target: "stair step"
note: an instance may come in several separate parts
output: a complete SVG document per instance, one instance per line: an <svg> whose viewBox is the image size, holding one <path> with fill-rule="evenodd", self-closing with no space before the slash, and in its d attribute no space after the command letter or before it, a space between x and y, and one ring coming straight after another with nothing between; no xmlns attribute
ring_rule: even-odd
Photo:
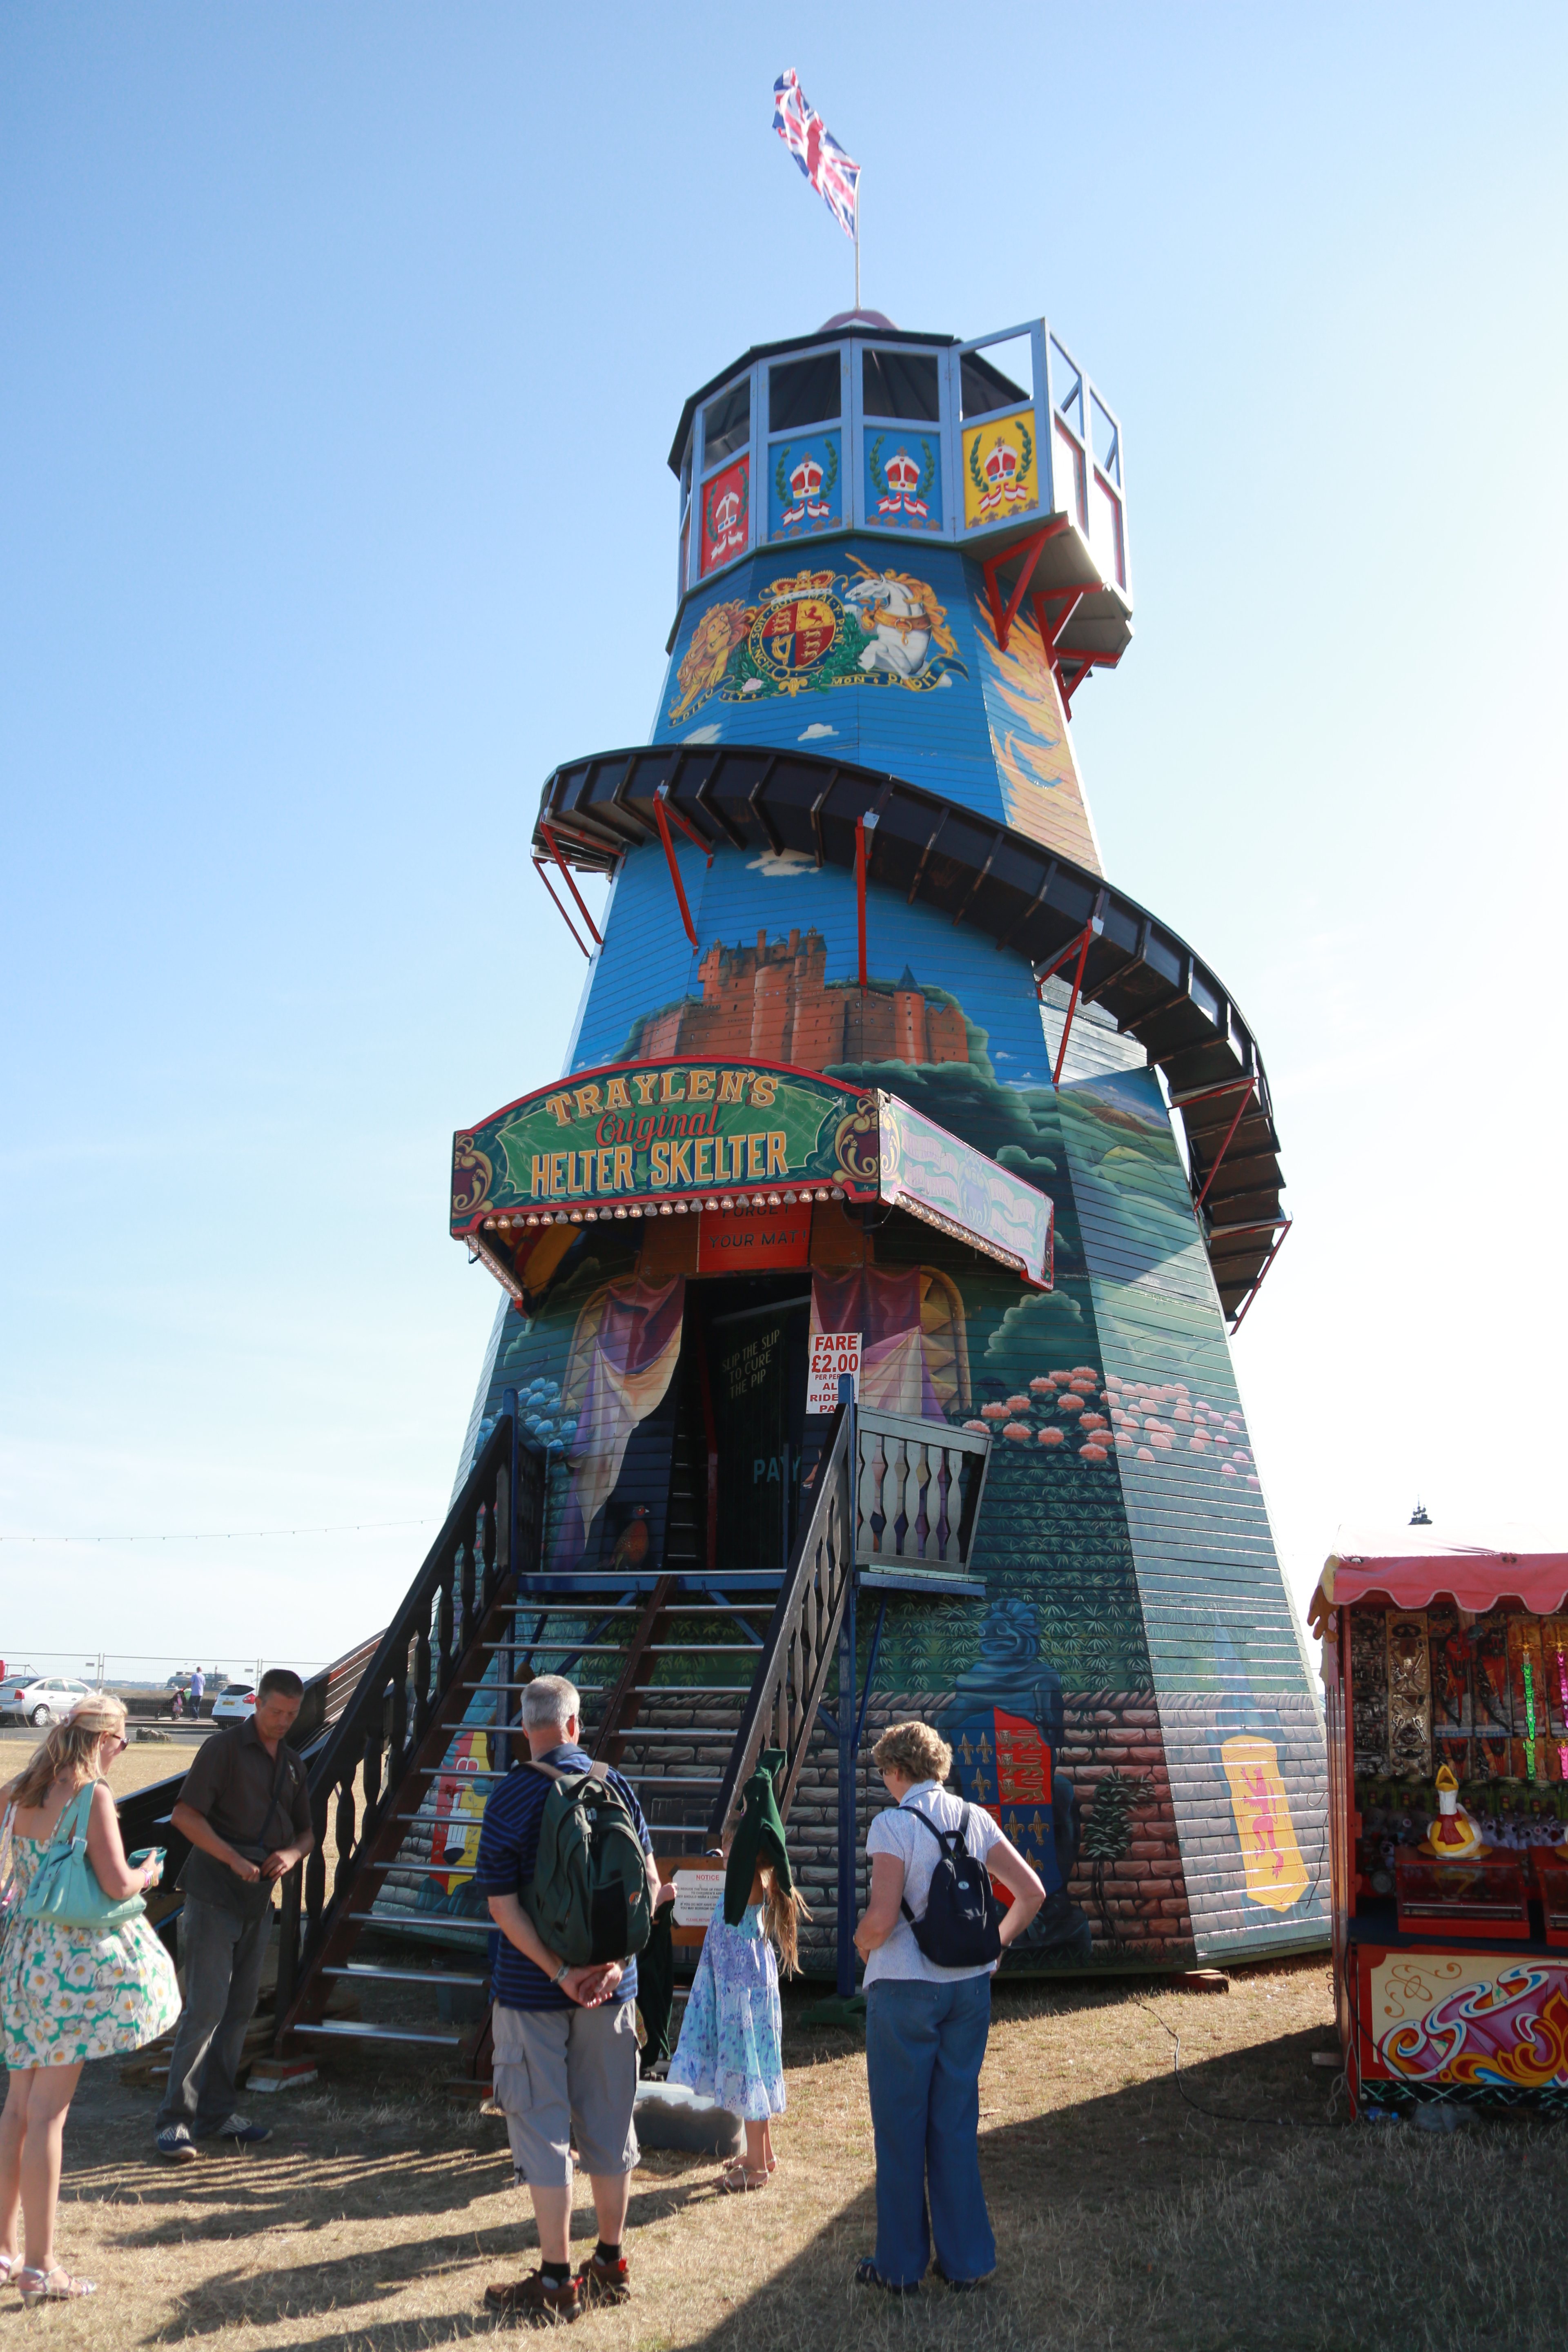
<svg viewBox="0 0 1568 2352"><path fill-rule="evenodd" d="M681 1740L689 1744L701 1739L715 1741L734 1737L731 1727L642 1727L634 1723L619 1732L618 1736L636 1740Z"/></svg>
<svg viewBox="0 0 1568 2352"><path fill-rule="evenodd" d="M350 1923L372 1926L380 1928L395 1928L404 1927L411 1915L419 1925L428 1925L435 1915L419 1914L410 1915L395 1911L350 1912L347 1916ZM497 1932L486 1917L453 1917L449 1916L440 1919L439 1923L445 1931L453 1928L469 1928L486 1935Z"/></svg>
<svg viewBox="0 0 1568 2352"><path fill-rule="evenodd" d="M464 2037L457 2033L443 2033L365 2024L325 2021L319 2023L299 2023L290 2029L291 2033L367 2041L371 2040L452 2049L461 2047Z"/></svg>
<svg viewBox="0 0 1568 2352"><path fill-rule="evenodd" d="M426 1971L384 1967L374 1964L352 1962L346 1965L325 1967L319 1972L326 1977L478 1989L487 1989L490 1980L487 1976L445 1971Z"/></svg>

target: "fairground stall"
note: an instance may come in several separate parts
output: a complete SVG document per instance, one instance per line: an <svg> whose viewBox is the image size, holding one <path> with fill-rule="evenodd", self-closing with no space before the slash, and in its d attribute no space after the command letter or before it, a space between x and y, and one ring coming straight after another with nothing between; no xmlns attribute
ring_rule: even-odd
<svg viewBox="0 0 1568 2352"><path fill-rule="evenodd" d="M1568 1551L1513 1551L1440 1542L1411 1528L1393 1544L1331 1555L1310 1605L1312 1629L1322 1636L1330 1767L1334 1971L1337 2011L1354 2111L1398 2110L1426 2101L1557 2106L1568 2103Z"/></svg>

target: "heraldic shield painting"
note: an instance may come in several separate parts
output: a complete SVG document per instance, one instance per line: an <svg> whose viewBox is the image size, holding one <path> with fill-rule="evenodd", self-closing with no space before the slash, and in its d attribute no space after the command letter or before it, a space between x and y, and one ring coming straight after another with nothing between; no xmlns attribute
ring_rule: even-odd
<svg viewBox="0 0 1568 2352"><path fill-rule="evenodd" d="M835 541L816 553L777 547L727 572L722 583L687 604L656 726L658 740L802 743L934 784L1096 872L1101 864L1057 680L1030 614L1017 615L1002 647L975 568L949 549ZM795 537L836 519L840 480L836 434L791 449L793 474L769 490ZM866 456L884 483L882 497L927 502L938 494L918 437L903 455L874 436Z"/></svg>
<svg viewBox="0 0 1568 2352"><path fill-rule="evenodd" d="M984 1598L906 1601L860 1612L860 1675L870 1671L860 1825L885 1798L865 1759L882 1723L919 1716L952 1747L954 1787L993 1813L1041 1874L1048 1898L1010 1968L1158 1967L1320 1941L1325 1916L1322 1740L1210 1274L1157 1078L1101 1016L1083 1014L1059 1089L1029 974L919 905L878 911L874 971L858 986L852 877L721 849L711 862L681 853L699 950L663 922L664 860L642 852L626 859L569 1070L539 1113L555 1153L517 1146L518 1181L616 1181L609 1122L643 1113L728 1154L727 1126L774 1133L781 1172L842 1129L805 1104L807 1072L853 1100L884 1094L1050 1200L1055 1279L1045 1288L927 1224L850 1197L735 1222L730 1258L709 1255L706 1218L545 1226L499 1320L465 1458L511 1388L552 1464L547 1556L554 1567L652 1575L679 1564L710 1449L718 1458L721 1557L782 1569L809 1496L825 1422L805 1409L810 1333L858 1334L861 1408L990 1435L990 1465L972 1565ZM844 562L800 579L788 599L712 605L672 660L670 707L748 710L747 682L775 697L846 629L858 674L867 644ZM802 1948L816 1974L833 1968L836 1750L820 1730L790 1819L814 1921ZM889 693L956 694L984 657L922 603L931 628ZM702 1666L669 1657L660 1683L701 1682ZM705 1363L713 1422L704 1430L699 1368Z"/></svg>

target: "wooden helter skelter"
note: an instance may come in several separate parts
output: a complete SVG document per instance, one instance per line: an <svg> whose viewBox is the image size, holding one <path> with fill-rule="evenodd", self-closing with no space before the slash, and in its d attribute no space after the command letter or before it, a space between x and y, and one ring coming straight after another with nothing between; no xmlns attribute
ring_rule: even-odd
<svg viewBox="0 0 1568 2352"><path fill-rule="evenodd" d="M686 402L669 457L679 488L674 618L653 740L564 762L544 782L531 854L590 970L562 1076L457 1134L450 1225L505 1292L477 1393L455 1515L388 1644L374 1806L353 1822L347 1876L309 1892L294 2032L365 1927L464 1933L476 1818L531 1675L563 1670L580 1681L595 1747L635 1780L668 1866L712 1843L756 1754L771 1746L811 1908L807 1967L851 1981L849 1938L879 1724L919 1713L950 1738L963 1793L991 1809L1047 1880L1048 1901L1009 1967L1169 1968L1319 1945L1326 1935L1322 1734L1228 1351L1289 1228L1268 1086L1258 1044L1227 990L1183 939L1106 877L1068 729L1073 697L1128 649L1132 607L1123 440L1115 413L1045 320L963 343L858 311L744 355ZM584 872L611 878L599 923L577 887Z"/></svg>

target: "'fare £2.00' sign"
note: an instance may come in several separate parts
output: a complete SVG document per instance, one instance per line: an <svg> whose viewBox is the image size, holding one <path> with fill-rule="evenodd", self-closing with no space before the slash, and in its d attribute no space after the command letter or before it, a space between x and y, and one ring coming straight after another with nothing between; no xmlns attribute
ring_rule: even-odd
<svg viewBox="0 0 1568 2352"><path fill-rule="evenodd" d="M599 1069L523 1098L454 1139L452 1231L462 1234L500 1214L613 1213L616 1207L682 1198L694 1203L710 1195L771 1207L781 1205L784 1187L797 1198L832 1196L874 1201L879 1178L877 1098L852 1086L781 1066L682 1061Z"/></svg>
<svg viewBox="0 0 1568 2352"><path fill-rule="evenodd" d="M854 1381L854 1395L858 1398L861 1332L813 1333L811 1334L805 1412L810 1415L831 1413L838 1404L838 1380L847 1375Z"/></svg>

